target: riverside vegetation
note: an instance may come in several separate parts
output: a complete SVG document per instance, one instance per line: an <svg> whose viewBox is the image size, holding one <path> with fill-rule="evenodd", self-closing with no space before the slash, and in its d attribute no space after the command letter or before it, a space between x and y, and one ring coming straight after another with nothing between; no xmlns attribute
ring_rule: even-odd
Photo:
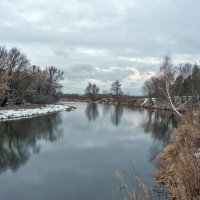
<svg viewBox="0 0 200 200"><path fill-rule="evenodd" d="M199 111L191 111L184 116L184 120L180 123L178 128L172 136L171 143L166 146L158 164L158 171L154 175L154 176L158 182L165 185L170 194L173 199L189 200L190 199L200 199L200 138L200 125L199 127L200 118Z"/></svg>
<svg viewBox="0 0 200 200"><path fill-rule="evenodd" d="M159 95L157 98L165 96L169 101L174 111L178 114L181 119L181 121L177 129L172 136L171 143L166 146L158 163L158 171L154 175L155 178L159 183L164 184L172 199L179 199L183 200L196 199L200 199L200 162L199 158L200 156L199 152L200 144L199 145L200 137L200 122L199 101L200 87L200 67L196 64L192 65L187 63L178 67L174 66L171 61L170 57L166 57L161 67L161 71L149 80L144 83L150 99L152 94ZM178 94L181 98L181 102L191 105L186 113L182 114L178 112L174 104L175 101L173 97ZM185 95L187 100L184 102L183 95ZM157 93L153 88L157 87ZM190 96L190 100L188 100L188 96ZM175 72L177 68L178 72Z"/></svg>
<svg viewBox="0 0 200 200"><path fill-rule="evenodd" d="M200 78L200 68L197 64L193 65L187 63L178 67L173 65L170 57L165 57L163 64L162 64L159 72L145 82L144 89L149 98L148 104L149 103L153 105L155 102L155 98L162 102L164 102L168 100L169 104L179 117L180 121L178 128L174 132L171 137L171 142L167 145L156 163L157 169L153 175L159 184L159 192L162 191L164 185L164 191L168 193L170 199L185 200L195 200L200 199L200 119L199 98L200 90L199 86ZM124 180L123 176L118 173L117 178L127 195L126 199L134 200L139 199L162 199L161 195L155 197L155 191L151 191L151 189L143 183L137 175L135 175L135 179L137 180L138 184L137 188L129 188ZM180 114L176 107L177 104L175 96L179 96L182 104L187 104L187 112Z"/></svg>
<svg viewBox="0 0 200 200"><path fill-rule="evenodd" d="M134 176L133 177L137 184L135 188L127 184L127 173L122 171L117 172L116 175L117 181L121 188L125 193L124 200L145 200L162 199L185 200L196 200L200 199L200 124L200 111L189 111L184 115L184 119L180 122L178 128L174 132L171 137L171 141L164 149L160 157L156 162L156 166L157 170L153 174L154 179L156 180L158 184L155 188L151 188L141 180L142 179L138 176L133 167Z"/></svg>
<svg viewBox="0 0 200 200"><path fill-rule="evenodd" d="M158 72L156 73L144 83L143 90L146 96L142 97L132 97L124 96L119 81L114 82L112 85L109 93L99 94L99 87L95 84L89 83L85 91L85 96L77 96L74 98L84 99L86 102L88 98L92 101L96 101L106 103L118 103L124 105L145 107L149 108L170 109L176 112L180 119L179 125L175 132L172 134L171 141L165 148L161 156L157 161L157 170L153 175L155 179L160 185L158 191L164 193L168 193L171 199L189 200L192 199L200 199L200 113L199 109L200 103L200 66L197 64L186 63L177 65L174 65L170 57L166 56L163 61ZM117 179L121 189L125 190L126 196L124 199L136 200L137 199L160 199L162 195L154 195L150 188L135 174L135 179L138 184L137 188L133 188L128 186L125 180L123 172L117 172ZM184 111L184 113L180 113L179 111ZM163 191L163 184L164 186L164 192Z"/></svg>
<svg viewBox="0 0 200 200"><path fill-rule="evenodd" d="M200 103L200 66L196 64L187 63L176 65L173 64L171 57L165 56L158 72L156 73L144 83L143 90L146 96L140 97L132 97L123 95L120 82L118 81L113 83L109 92L103 94L99 94L100 88L95 84L89 83L85 91L85 96L69 96L75 99L80 99L86 101L95 101L105 103L115 103L123 105L140 107L155 108L175 111L180 118L180 122L178 127L171 137L171 141L165 148L162 154L156 163L157 169L153 176L158 183L160 183L156 192L151 190L140 178L135 172L134 178L138 184L136 188L128 186L125 178L127 174L123 172L117 172L116 174L120 189L124 190L126 194L124 199L136 200L137 199L161 199L163 195L171 199L189 200L192 199L200 199L200 124L200 113L199 109ZM181 113L180 111L185 111Z"/></svg>
<svg viewBox="0 0 200 200"><path fill-rule="evenodd" d="M60 82L63 78L64 72L60 70L54 66L51 66L43 68L38 66L32 65L26 55L20 52L20 50L16 48L13 48L9 50L6 47L2 46L0 48L0 106L4 107L7 105L19 105L25 102L41 104L42 103L51 103L58 99L59 95L60 95L62 86Z"/></svg>
<svg viewBox="0 0 200 200"><path fill-rule="evenodd" d="M179 111L186 111L191 109L200 105L200 65L196 64L186 63L174 65L172 61L170 56L165 56L163 62L160 67L160 70L148 79L145 82L143 87L144 95L142 96L135 96L125 95L122 90L122 86L118 79L111 84L109 91L104 91L100 93L100 87L94 83L89 83L84 92L84 95L74 94L65 94L62 96L63 100L70 101L90 101L104 103L119 103L126 106L133 107L141 107L157 109L170 110L174 110L173 106ZM165 84L167 79L167 85Z"/></svg>

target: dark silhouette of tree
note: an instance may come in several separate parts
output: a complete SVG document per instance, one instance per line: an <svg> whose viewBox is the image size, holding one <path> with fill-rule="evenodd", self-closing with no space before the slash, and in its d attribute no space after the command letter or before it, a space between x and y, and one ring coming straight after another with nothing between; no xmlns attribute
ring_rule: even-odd
<svg viewBox="0 0 200 200"><path fill-rule="evenodd" d="M121 84L117 79L116 81L112 83L111 88L110 90L115 100L115 101L119 103L122 99L123 93L121 88Z"/></svg>
<svg viewBox="0 0 200 200"><path fill-rule="evenodd" d="M197 104L200 100L200 66L197 64L192 64L188 63L180 64L177 66L173 64L171 59L169 56L165 56L158 72L153 76L147 80L146 80L144 84L143 89L145 93L150 99L154 97L155 98L159 100L169 99L171 105L176 112L176 108L174 107L175 99L176 96L180 96L182 104L183 103L188 103Z"/></svg>
<svg viewBox="0 0 200 200"><path fill-rule="evenodd" d="M59 70L53 66L47 67L44 69L35 66L31 66L29 61L25 54L21 53L17 48L13 48L9 50L6 49L6 47L0 47L0 106L4 107L9 103L16 104L20 104L24 101L28 101L32 103L45 103L51 100L55 100L61 90L62 86L60 82L63 78L63 71Z"/></svg>
<svg viewBox="0 0 200 200"><path fill-rule="evenodd" d="M99 93L99 87L95 84L89 83L85 90L85 94L90 100L95 101L96 100Z"/></svg>
<svg viewBox="0 0 200 200"><path fill-rule="evenodd" d="M145 95L147 95L150 100L150 103L153 104L152 96L153 98L155 96L154 91L154 87L153 89L154 85L155 84L153 84L151 79L147 80L146 80L143 87L143 92L144 90Z"/></svg>

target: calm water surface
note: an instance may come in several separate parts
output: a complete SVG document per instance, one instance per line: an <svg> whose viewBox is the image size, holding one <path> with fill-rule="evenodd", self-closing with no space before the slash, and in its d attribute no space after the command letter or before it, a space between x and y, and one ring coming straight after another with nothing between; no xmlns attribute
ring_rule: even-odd
<svg viewBox="0 0 200 200"><path fill-rule="evenodd" d="M134 110L117 106L102 105L78 103L72 103L78 108L72 112L64 112L51 115L28 119L0 123L0 199L5 200L102 200L121 199L120 187L116 184L115 171L125 169L128 173L130 170L129 160L132 162L137 172L145 182L152 185L151 175L155 167L153 161L156 156L168 142L172 128L177 125L177 118L171 113L158 111L142 110L138 109Z"/></svg>

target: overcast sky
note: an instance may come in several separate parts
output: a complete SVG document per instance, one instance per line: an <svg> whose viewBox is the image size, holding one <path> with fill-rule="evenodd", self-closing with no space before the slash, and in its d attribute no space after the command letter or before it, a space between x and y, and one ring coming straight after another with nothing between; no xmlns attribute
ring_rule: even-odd
<svg viewBox="0 0 200 200"><path fill-rule="evenodd" d="M6 45L8 48L13 47L18 47L22 52L26 53L32 64L38 65L43 67L51 65L55 65L65 72L64 87L62 91L72 93L83 93L88 82L94 82L100 86L101 91L109 89L111 83L117 79L122 83L122 87L125 93L134 94L141 94L141 88L144 80L153 74L159 67L163 55L170 52L175 62L194 61L198 62L200 53L200 0L0 0L0 45Z"/></svg>

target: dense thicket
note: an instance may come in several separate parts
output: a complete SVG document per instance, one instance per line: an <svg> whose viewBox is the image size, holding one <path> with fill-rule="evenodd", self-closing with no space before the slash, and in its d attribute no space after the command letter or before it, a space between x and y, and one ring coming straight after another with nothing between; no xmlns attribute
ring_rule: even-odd
<svg viewBox="0 0 200 200"><path fill-rule="evenodd" d="M174 97L177 96L181 97L182 104L190 99L194 102L195 102L199 101L200 89L200 65L196 64L187 63L176 65L173 64L171 58L168 56L166 56L161 66L160 65L160 70L153 76L149 79L145 81L144 86L143 88L145 92L150 98L150 99L153 97L161 100L167 98L167 88L168 88L173 101L174 101Z"/></svg>
<svg viewBox="0 0 200 200"><path fill-rule="evenodd" d="M20 104L25 101L33 103L47 103L52 101L56 99L61 90L62 86L59 82L63 79L63 71L59 70L54 66L47 67L43 69L43 68L33 65L31 65L25 54L22 54L17 48L13 48L9 50L5 47L0 47L0 106L4 106L9 103L16 104Z"/></svg>

